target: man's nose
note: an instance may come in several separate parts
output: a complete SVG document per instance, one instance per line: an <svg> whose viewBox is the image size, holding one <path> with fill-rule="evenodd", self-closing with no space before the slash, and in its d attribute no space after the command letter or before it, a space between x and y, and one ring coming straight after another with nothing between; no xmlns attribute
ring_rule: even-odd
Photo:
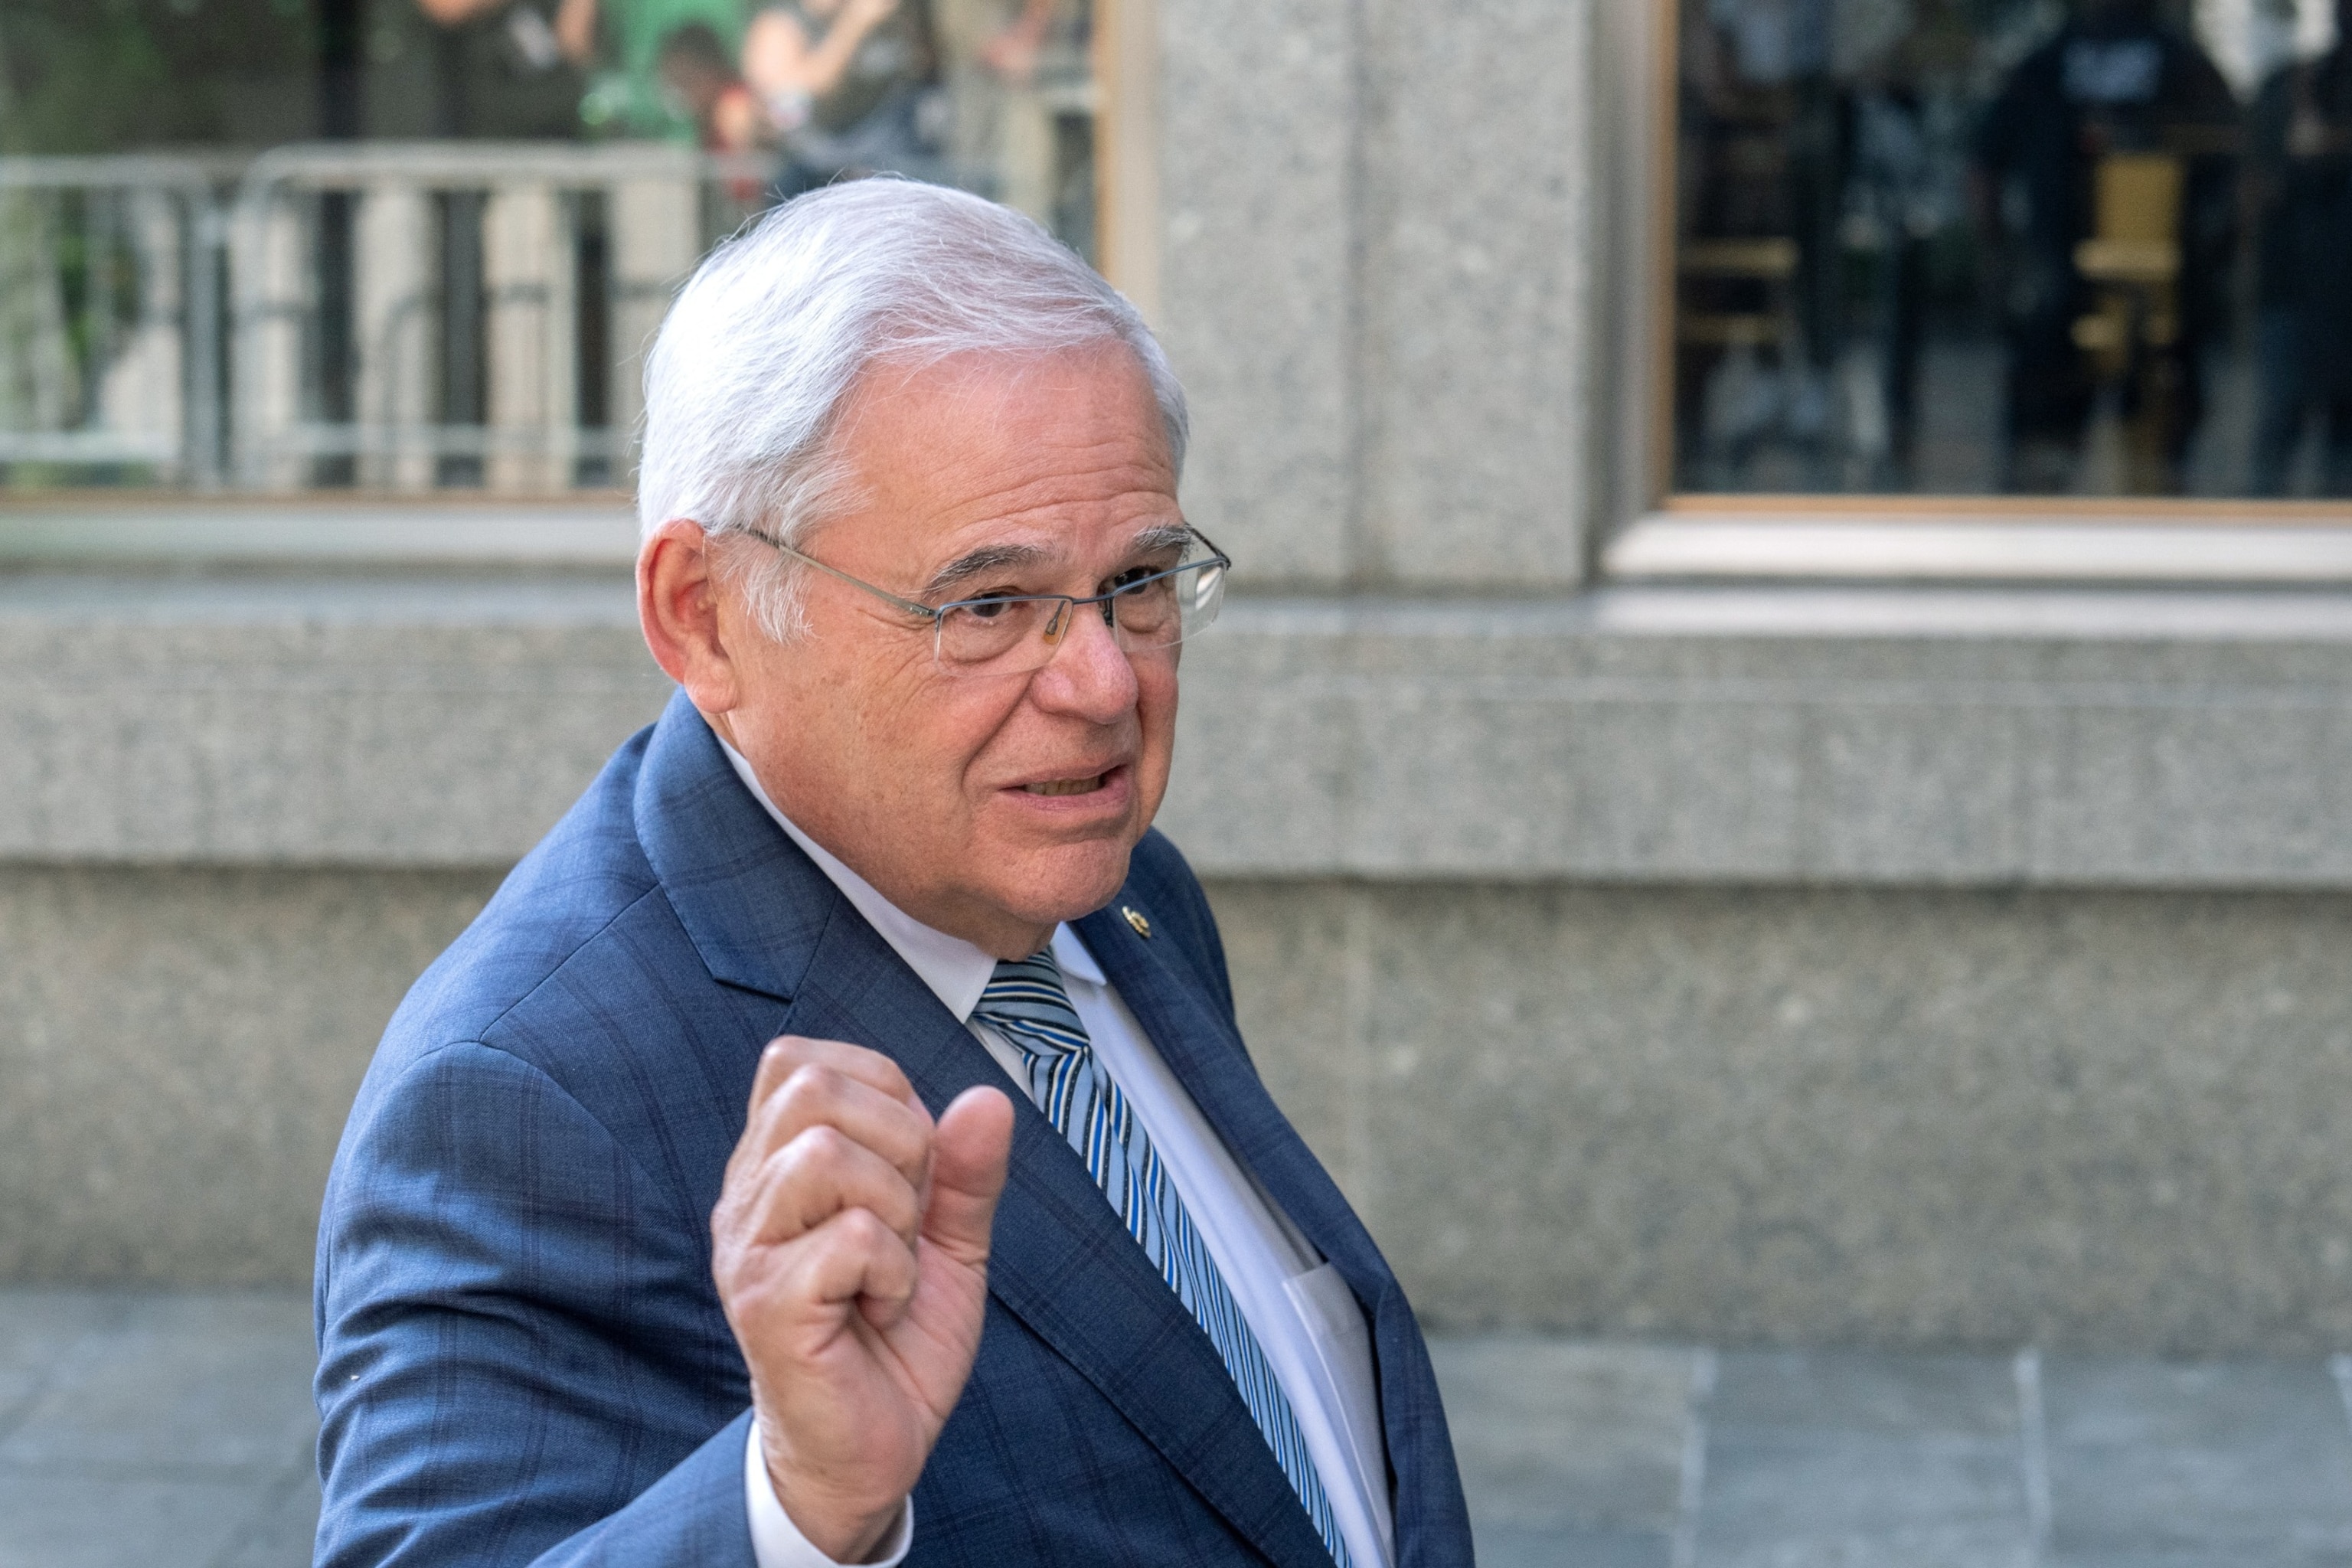
<svg viewBox="0 0 2352 1568"><path fill-rule="evenodd" d="M1079 605L1067 611L1068 622L1050 660L1032 680L1031 698L1051 711L1069 713L1100 724L1114 721L1133 709L1139 689L1134 668L1101 605Z"/></svg>

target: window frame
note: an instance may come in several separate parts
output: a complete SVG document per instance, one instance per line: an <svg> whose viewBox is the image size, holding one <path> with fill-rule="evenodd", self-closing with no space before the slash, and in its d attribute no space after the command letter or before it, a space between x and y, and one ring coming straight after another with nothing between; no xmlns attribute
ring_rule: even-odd
<svg viewBox="0 0 2352 1568"><path fill-rule="evenodd" d="M2156 497L1679 492L1673 486L1677 71L1685 0L1605 0L1600 8L1595 148L1609 237L1600 264L1602 381L1619 391L1603 414L1591 568L1595 578L1841 578L2200 580L2307 582L2352 581L2352 500ZM1738 548L1710 548L1729 524L1755 531ZM2252 565L2237 557L2257 536L2268 546ZM2114 547L2105 560L2090 545L2102 539ZM2066 536L2087 536L2084 548L2069 548Z"/></svg>

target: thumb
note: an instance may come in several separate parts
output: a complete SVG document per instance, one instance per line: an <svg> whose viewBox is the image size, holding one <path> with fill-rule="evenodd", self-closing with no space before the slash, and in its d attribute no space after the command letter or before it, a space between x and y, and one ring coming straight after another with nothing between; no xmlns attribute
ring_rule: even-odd
<svg viewBox="0 0 2352 1568"><path fill-rule="evenodd" d="M1013 1126L1013 1110L1008 1096L994 1088L976 1087L964 1091L940 1114L934 1138L931 1190L922 1226L922 1236L961 1262L983 1266L990 1251L990 1229L997 1202L1005 1183Z"/></svg>

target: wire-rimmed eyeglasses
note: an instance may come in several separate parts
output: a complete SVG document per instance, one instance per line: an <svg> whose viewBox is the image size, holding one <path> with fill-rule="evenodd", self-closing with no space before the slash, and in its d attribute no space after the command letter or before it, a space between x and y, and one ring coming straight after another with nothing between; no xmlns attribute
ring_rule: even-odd
<svg viewBox="0 0 2352 1568"><path fill-rule="evenodd" d="M1231 560L1200 531L1187 527L1180 558L1174 565L1132 567L1103 593L1089 596L995 594L932 606L878 588L756 531L750 535L806 566L847 584L924 622L933 629L935 661L940 671L956 677L1030 673L1050 662L1081 608L1098 608L1121 649L1129 654L1171 647L1213 623L1221 606Z"/></svg>

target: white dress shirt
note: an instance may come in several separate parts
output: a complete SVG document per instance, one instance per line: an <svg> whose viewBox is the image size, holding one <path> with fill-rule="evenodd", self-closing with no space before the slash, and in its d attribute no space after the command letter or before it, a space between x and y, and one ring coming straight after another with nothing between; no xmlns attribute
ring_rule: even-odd
<svg viewBox="0 0 2352 1568"><path fill-rule="evenodd" d="M1231 1154L1163 1059L1076 931L1064 923L1052 934L1051 950L1100 1065L1118 1084L1161 1161L1290 1403L1356 1568L1393 1568L1394 1552L1384 1447L1367 1323L1348 1286ZM720 742L743 784L956 1018L961 1019L1027 1097L1026 1075L1018 1049L971 1017L994 971L996 959L970 942L920 924L793 824L770 800L745 758ZM746 1456L746 1496L758 1568L839 1568L805 1540L773 1497L753 1423ZM895 1568L912 1543L911 1499L880 1566Z"/></svg>

